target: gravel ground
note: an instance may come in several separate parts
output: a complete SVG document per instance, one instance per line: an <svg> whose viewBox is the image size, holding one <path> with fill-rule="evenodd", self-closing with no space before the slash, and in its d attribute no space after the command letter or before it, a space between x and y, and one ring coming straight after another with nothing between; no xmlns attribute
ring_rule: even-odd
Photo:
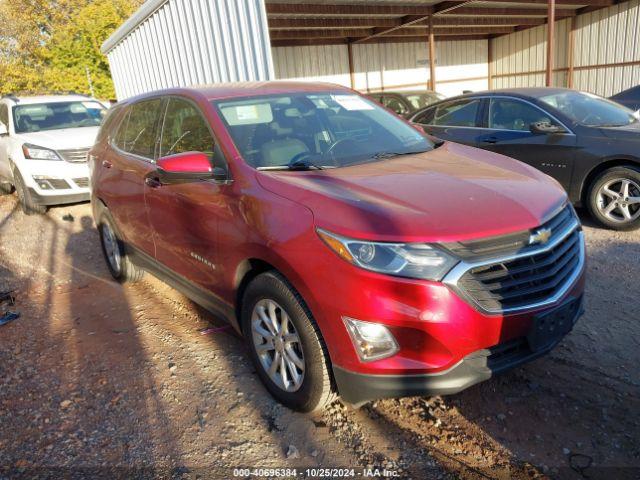
<svg viewBox="0 0 640 480"><path fill-rule="evenodd" d="M122 287L109 279L87 204L54 208L43 216L26 217L16 208L15 196L0 197L0 290L15 289L19 319L0 328L0 477L51 478L232 478L236 467L277 468L309 468L346 467L391 469L401 478L640 478L640 303L636 292L639 279L640 233L614 233L591 226L585 217L589 262L587 312L571 334L548 356L454 396L379 401L355 410L336 401L324 414L315 416L293 413L272 400L260 384L240 338L217 319L148 274L142 283ZM207 336L200 332L210 327L223 327Z"/></svg>

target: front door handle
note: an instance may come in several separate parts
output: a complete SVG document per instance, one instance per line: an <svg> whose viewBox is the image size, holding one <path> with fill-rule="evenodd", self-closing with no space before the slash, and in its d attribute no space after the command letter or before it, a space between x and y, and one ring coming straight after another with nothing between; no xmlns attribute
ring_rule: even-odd
<svg viewBox="0 0 640 480"><path fill-rule="evenodd" d="M488 136L490 137L485 137L480 140L482 144L483 143L490 144L494 144L498 142L498 141L497 137L493 136Z"/></svg>
<svg viewBox="0 0 640 480"><path fill-rule="evenodd" d="M107 169L112 167L112 163L106 160L103 160L102 162L102 166Z"/></svg>
<svg viewBox="0 0 640 480"><path fill-rule="evenodd" d="M146 177L145 180L145 184L151 188L157 188L161 186L162 185L158 177Z"/></svg>

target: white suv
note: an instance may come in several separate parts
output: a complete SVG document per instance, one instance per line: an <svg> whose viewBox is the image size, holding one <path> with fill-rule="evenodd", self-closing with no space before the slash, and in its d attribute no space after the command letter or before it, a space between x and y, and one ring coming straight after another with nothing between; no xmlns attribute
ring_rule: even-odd
<svg viewBox="0 0 640 480"><path fill-rule="evenodd" d="M89 200L90 196L87 152L93 144L106 109L104 105L95 99L79 95L67 95L18 97L9 95L0 98L0 193L11 193L14 187L24 212L28 214L45 212L48 206Z"/></svg>

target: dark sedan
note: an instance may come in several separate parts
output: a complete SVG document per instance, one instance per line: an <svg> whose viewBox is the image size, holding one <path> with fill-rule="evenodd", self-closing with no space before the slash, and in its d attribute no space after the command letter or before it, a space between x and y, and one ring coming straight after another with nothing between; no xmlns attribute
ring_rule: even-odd
<svg viewBox="0 0 640 480"><path fill-rule="evenodd" d="M561 88L522 88L468 94L436 103L410 116L411 121L422 126L427 133L444 140L470 145L506 155L532 165L558 180L567 191L573 204L586 206L597 221L606 227L619 230L631 230L640 227L640 123L632 111L613 102L591 94Z"/></svg>
<svg viewBox="0 0 640 480"><path fill-rule="evenodd" d="M610 99L636 112L640 112L640 85L630 88L610 97Z"/></svg>

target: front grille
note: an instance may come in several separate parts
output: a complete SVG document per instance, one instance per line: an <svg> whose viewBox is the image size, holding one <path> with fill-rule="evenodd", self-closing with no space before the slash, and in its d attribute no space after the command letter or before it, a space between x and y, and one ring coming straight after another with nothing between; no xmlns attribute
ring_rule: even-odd
<svg viewBox="0 0 640 480"><path fill-rule="evenodd" d="M82 177L84 178L74 178L73 180L76 185L81 188L87 188L89 185L89 179L86 177Z"/></svg>
<svg viewBox="0 0 640 480"><path fill-rule="evenodd" d="M82 148L78 149L74 149L58 150L58 152L62 157L62 158L68 162L77 163L83 163L87 161L87 154L90 148Z"/></svg>
<svg viewBox="0 0 640 480"><path fill-rule="evenodd" d="M485 257L517 251L521 253L537 248L529 245L529 239L533 233L542 229L549 229L554 233L548 242L553 242L556 237L562 234L574 220L574 216L572 212L571 207L567 205L555 216L537 228L523 231L512 234L467 241L446 243L442 245L452 252L458 257L464 259Z"/></svg>
<svg viewBox="0 0 640 480"><path fill-rule="evenodd" d="M474 267L465 272L457 282L457 286L476 303L485 310L495 312L524 308L544 302L555 296L564 289L582 262L582 236L578 226L561 240L556 239L551 248L528 255L518 255L512 259Z"/></svg>

